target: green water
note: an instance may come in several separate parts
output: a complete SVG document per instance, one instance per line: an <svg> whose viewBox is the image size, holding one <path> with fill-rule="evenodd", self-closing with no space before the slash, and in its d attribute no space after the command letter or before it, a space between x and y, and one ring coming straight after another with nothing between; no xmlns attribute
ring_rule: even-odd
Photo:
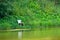
<svg viewBox="0 0 60 40"><path fill-rule="evenodd" d="M60 40L60 28L52 28L50 29L46 29L40 30L28 31L24 31L23 34L23 40Z"/></svg>
<svg viewBox="0 0 60 40"><path fill-rule="evenodd" d="M18 37L18 32L0 32L0 40L20 40Z"/></svg>
<svg viewBox="0 0 60 40"><path fill-rule="evenodd" d="M16 32L18 31L14 32L0 32L0 40L60 40L60 28L56 29L44 30L40 31L42 30L29 31L24 31L22 32L23 31L18 32L20 31Z"/></svg>

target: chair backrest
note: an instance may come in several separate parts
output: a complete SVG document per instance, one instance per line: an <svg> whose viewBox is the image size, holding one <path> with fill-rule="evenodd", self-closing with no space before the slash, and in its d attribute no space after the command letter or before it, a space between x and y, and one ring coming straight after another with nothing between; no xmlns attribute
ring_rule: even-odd
<svg viewBox="0 0 60 40"><path fill-rule="evenodd" d="M23 22L22 21L22 20L17 20L18 24Z"/></svg>

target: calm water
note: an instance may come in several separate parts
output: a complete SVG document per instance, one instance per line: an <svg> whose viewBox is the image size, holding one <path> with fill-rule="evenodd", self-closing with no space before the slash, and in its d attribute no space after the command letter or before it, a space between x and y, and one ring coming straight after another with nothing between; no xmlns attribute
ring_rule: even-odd
<svg viewBox="0 0 60 40"><path fill-rule="evenodd" d="M22 32L0 32L0 40L22 40Z"/></svg>
<svg viewBox="0 0 60 40"><path fill-rule="evenodd" d="M55 30L57 29L53 30L48 30L38 31L40 30L34 31L25 31L21 32L23 31L17 32L0 32L0 40L60 40L60 30Z"/></svg>

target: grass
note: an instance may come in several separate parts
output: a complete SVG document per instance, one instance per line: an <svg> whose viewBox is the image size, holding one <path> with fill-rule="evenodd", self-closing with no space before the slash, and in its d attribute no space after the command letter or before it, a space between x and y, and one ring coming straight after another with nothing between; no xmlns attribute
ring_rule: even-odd
<svg viewBox="0 0 60 40"><path fill-rule="evenodd" d="M26 30L23 34L23 40L60 40L60 28L48 28L50 29L41 30L29 31L27 32Z"/></svg>

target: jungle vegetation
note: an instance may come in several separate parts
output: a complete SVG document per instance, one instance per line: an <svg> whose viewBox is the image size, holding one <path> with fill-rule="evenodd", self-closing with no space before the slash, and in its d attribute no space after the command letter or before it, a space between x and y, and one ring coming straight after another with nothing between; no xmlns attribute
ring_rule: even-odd
<svg viewBox="0 0 60 40"><path fill-rule="evenodd" d="M44 28L49 27L47 28L54 27L59 27L60 25L60 0L0 0L0 30L12 29L21 28L32 28L30 29L39 28ZM24 24L24 26L22 26L22 27L18 25L17 21L18 19L22 20Z"/></svg>

